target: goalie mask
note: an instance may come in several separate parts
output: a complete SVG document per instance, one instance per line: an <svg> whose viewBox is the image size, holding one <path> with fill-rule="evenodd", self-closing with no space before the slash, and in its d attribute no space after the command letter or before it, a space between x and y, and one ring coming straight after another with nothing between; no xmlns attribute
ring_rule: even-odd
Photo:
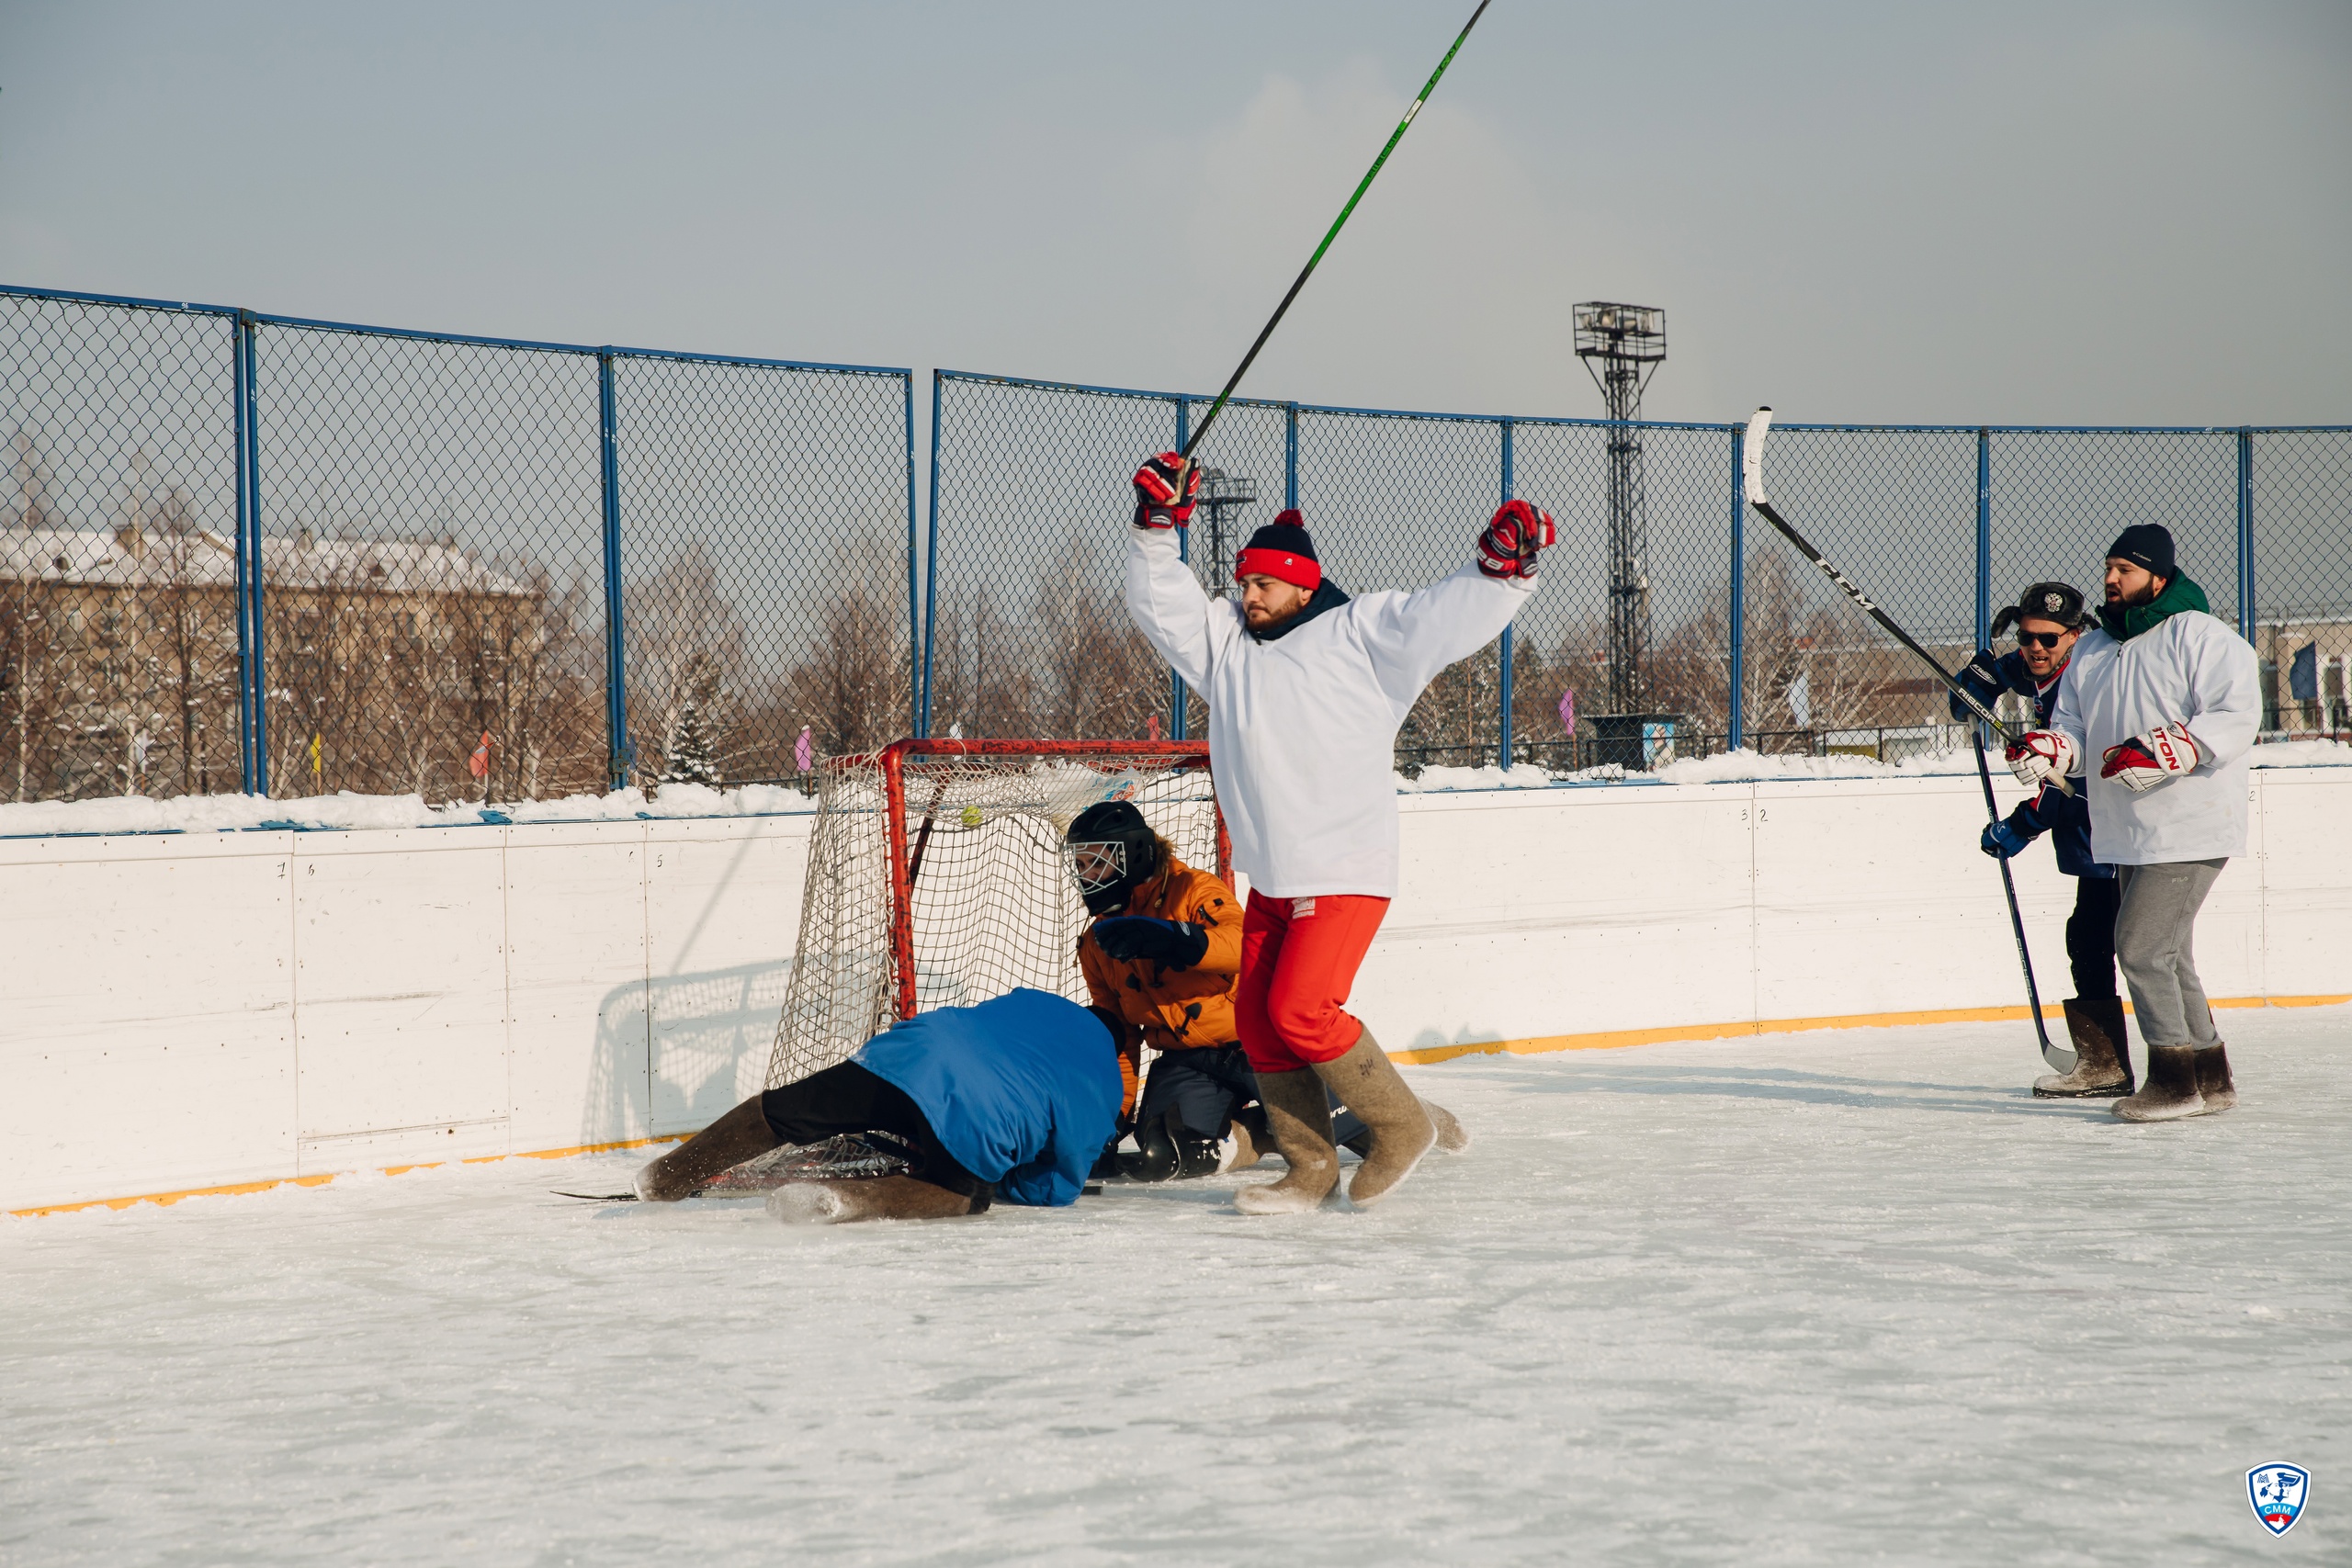
<svg viewBox="0 0 2352 1568"><path fill-rule="evenodd" d="M1126 908L1135 888L1159 873L1161 858L1159 839L1132 803L1117 800L1100 802L1083 811L1073 821L1065 837L1065 851L1088 912L1095 918L1115 913Z"/></svg>

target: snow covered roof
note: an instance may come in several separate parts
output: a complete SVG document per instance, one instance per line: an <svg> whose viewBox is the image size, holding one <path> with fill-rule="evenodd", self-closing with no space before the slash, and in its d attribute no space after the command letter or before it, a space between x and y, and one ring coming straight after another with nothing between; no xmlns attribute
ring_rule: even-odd
<svg viewBox="0 0 2352 1568"><path fill-rule="evenodd" d="M179 534L40 527L0 529L0 581L99 587L195 587L231 590L235 582L235 548L230 540L206 528ZM530 585L492 569L453 545L406 539L318 539L308 536L264 538L260 543L265 588L325 590L400 594L534 596Z"/></svg>

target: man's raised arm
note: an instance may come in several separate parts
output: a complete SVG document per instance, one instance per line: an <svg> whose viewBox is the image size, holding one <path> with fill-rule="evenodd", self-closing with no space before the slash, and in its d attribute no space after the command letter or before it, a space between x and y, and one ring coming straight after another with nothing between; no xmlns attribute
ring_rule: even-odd
<svg viewBox="0 0 2352 1568"><path fill-rule="evenodd" d="M1439 581L1409 594L1369 596L1354 605L1364 645L1385 692L1402 708L1409 707L1441 670L1474 652L1501 634L1537 585L1537 552L1554 543L1557 535L1552 518L1523 501L1514 500L1502 506L1479 536L1474 560Z"/></svg>
<svg viewBox="0 0 2352 1568"><path fill-rule="evenodd" d="M1199 468L1182 464L1172 451L1151 458L1137 469L1134 481L1137 501L1127 558L1125 597L1130 614L1141 634L1187 683L1198 689L1209 683L1211 660L1210 602L1176 547L1174 529L1188 524L1199 483Z"/></svg>

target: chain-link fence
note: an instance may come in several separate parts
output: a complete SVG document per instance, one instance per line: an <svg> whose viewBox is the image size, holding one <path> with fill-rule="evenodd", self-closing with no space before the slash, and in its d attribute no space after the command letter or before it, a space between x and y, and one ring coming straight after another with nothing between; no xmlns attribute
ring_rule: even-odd
<svg viewBox="0 0 2352 1568"><path fill-rule="evenodd" d="M387 331L204 306L0 289L0 375L11 473L0 539L0 799L220 792L419 794L429 800L533 798L665 779L711 784L802 777L814 755L884 743L913 724L914 499L910 372Z"/></svg>
<svg viewBox="0 0 2352 1568"><path fill-rule="evenodd" d="M1128 477L1140 456L1181 446L1210 399L939 371L933 385L928 547L920 556L910 372L387 331L166 302L0 288L0 372L9 475L0 525L0 799L202 793L418 793L430 800L533 798L628 783L805 781L811 761L912 733L1026 739L1147 739L1202 734L1205 715L1134 631L1121 604ZM1227 407L1198 455L1209 479L1182 547L1211 593L1229 592L1235 553L1285 504L1303 507L1329 575L1352 592L1419 586L1456 569L1500 498L1522 494L1559 519L1543 587L1506 637L1441 674L1399 731L1399 767L1513 761L1639 769L1733 748L1904 757L1958 739L1938 684L1742 504L1740 426L1452 415L1243 400ZM2034 580L2070 581L2096 603L2105 547L2129 523L2168 525L2184 570L2261 654L2267 739L2352 731L2352 430L1779 425L1767 468L1785 514L1949 667L1984 642L1992 611Z"/></svg>
<svg viewBox="0 0 2352 1568"><path fill-rule="evenodd" d="M1398 766L1519 761L1637 769L1733 748L1899 758L1944 750L1962 739L1940 685L1768 526L1742 513L1740 426L1446 415L1256 402L1228 408L1198 457L1212 473L1185 547L1210 592L1228 591L1234 550L1285 503L1302 507L1328 573L1352 592L1419 586L1459 566L1499 499L1517 493L1554 513L1561 530L1539 593L1505 639L1442 673L1397 736ZM1991 614L2037 580L2072 581L2097 605L2105 548L2130 523L2164 522L2216 615L2245 630L2263 651L2269 739L2352 728L2352 431L1778 425L1767 468L1782 513L1950 669L1986 641ZM1137 738L1202 724L1196 696L1182 716L1165 671L1134 637L1118 608L1127 477L1140 457L1174 445L1207 399L940 371L936 378L931 570L944 598L931 623L933 727L967 734ZM997 692L1057 691L1059 706L974 701L979 682ZM1220 490L1251 498L1219 506Z"/></svg>

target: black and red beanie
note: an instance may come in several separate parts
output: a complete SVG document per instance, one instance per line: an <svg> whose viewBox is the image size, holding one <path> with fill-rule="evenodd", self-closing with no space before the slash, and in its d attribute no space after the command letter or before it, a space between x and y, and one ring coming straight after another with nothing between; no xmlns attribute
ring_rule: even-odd
<svg viewBox="0 0 2352 1568"><path fill-rule="evenodd" d="M1245 547L1236 556L1235 580L1252 575L1265 575L1313 592L1321 584L1322 573L1314 547L1298 509L1285 509L1270 524L1257 529Z"/></svg>

